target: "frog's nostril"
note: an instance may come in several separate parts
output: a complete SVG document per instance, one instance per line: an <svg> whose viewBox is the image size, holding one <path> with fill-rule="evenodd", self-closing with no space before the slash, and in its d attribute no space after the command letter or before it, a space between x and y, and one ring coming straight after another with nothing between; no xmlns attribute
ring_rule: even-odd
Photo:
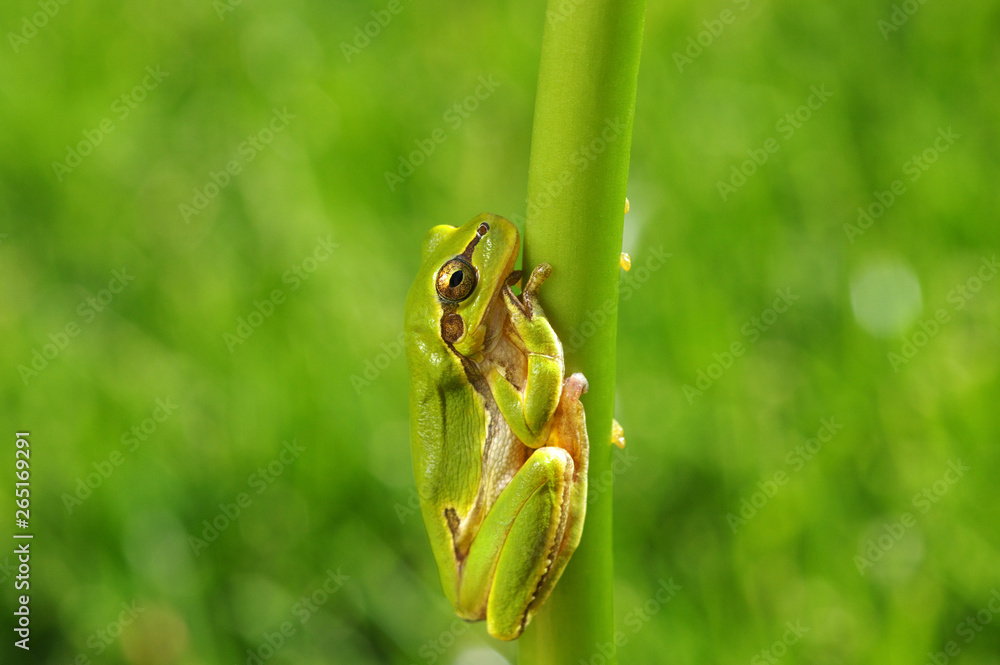
<svg viewBox="0 0 1000 665"><path fill-rule="evenodd" d="M482 223L477 230L477 236L481 237L485 235L489 231L490 227L488 223Z"/></svg>

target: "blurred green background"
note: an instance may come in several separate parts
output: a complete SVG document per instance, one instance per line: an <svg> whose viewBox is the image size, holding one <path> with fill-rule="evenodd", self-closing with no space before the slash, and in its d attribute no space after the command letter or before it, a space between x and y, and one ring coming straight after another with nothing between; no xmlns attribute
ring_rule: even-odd
<svg viewBox="0 0 1000 665"><path fill-rule="evenodd" d="M517 649L456 620L443 597L415 500L408 443L407 371L398 346L404 302L425 230L488 210L522 221L543 5L535 3L365 2L16 2L0 8L0 312L4 506L13 525L13 432L28 429L32 446L32 650L13 650L13 544L0 549L5 663L397 663L514 663ZM617 414L629 437L615 480L616 608L623 663L1000 663L1000 570L1000 503L996 499L1000 282L996 277L1000 92L1000 5L989 2L723 2L650 4L639 80L624 247L634 262L619 314ZM772 311L779 289L793 304Z"/></svg>

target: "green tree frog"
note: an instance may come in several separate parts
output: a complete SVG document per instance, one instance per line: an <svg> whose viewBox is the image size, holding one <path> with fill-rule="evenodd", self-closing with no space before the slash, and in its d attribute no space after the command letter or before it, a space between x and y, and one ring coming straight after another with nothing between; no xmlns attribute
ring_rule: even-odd
<svg viewBox="0 0 1000 665"><path fill-rule="evenodd" d="M405 317L406 350L411 379L410 392L412 455L421 509L445 594L461 618L472 621L486 619L489 634L504 640L516 639L549 595L578 544L585 519L589 451L584 410L579 399L588 386L582 373L564 377L563 349L538 300L538 289L553 271L547 263L532 270L520 296L512 290L522 277L514 268L520 241L516 227L503 217L483 213L458 228L444 225L431 228L423 242L421 266L407 298Z"/></svg>

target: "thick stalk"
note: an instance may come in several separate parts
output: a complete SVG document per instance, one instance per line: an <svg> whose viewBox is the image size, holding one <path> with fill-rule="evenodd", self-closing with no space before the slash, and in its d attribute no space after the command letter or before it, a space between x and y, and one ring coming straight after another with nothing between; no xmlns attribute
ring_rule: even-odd
<svg viewBox="0 0 1000 665"><path fill-rule="evenodd" d="M646 0L549 0L542 46L529 168L524 265L529 269L543 261L553 265L552 277L542 289L542 302L564 344L568 372L583 371L591 385L584 398L590 443L590 495L582 540L553 593L520 640L520 665L580 665L601 654L605 663L614 663L612 492L606 481L612 477L611 421L613 416L619 265L636 84Z"/></svg>

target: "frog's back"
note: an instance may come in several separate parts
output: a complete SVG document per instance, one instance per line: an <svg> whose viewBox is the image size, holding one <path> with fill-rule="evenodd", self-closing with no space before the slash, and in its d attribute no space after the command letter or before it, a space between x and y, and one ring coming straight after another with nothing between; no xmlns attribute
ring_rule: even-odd
<svg viewBox="0 0 1000 665"><path fill-rule="evenodd" d="M465 514L474 503L480 482L482 456L487 424L484 416L483 399L466 376L461 360L443 344L439 347L407 334L407 358L410 376L410 402L411 442L416 483L421 500L438 505L449 504L460 514Z"/></svg>

